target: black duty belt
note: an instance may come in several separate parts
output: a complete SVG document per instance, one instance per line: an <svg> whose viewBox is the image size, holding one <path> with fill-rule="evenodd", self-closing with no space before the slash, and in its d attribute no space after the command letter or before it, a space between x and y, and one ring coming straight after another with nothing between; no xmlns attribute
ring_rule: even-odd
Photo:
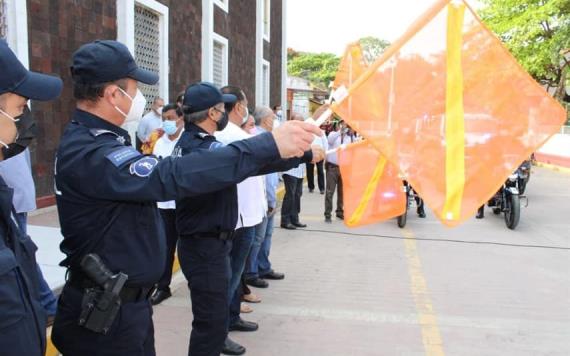
<svg viewBox="0 0 570 356"><path fill-rule="evenodd" d="M150 287L130 286L125 285L122 289L119 294L122 303L130 303L139 302L144 300L148 300L155 290L154 286ZM67 284L77 289L82 290L86 288L102 288L81 272L70 270L68 270L67 280Z"/></svg>
<svg viewBox="0 0 570 356"><path fill-rule="evenodd" d="M198 233L186 235L182 235L181 237L186 238L212 238L227 241L232 240L234 235L234 231L230 231L226 232L206 233Z"/></svg>

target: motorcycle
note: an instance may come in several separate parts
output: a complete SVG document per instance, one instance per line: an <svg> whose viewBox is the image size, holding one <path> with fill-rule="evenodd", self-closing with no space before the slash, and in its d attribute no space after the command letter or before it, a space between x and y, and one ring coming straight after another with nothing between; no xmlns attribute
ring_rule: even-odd
<svg viewBox="0 0 570 356"><path fill-rule="evenodd" d="M498 215L504 213L505 224L509 229L514 230L517 226L520 220L520 204L521 198L526 199L521 192L521 184L524 184L523 191L528 181L529 175L524 176L523 170L519 167L512 175L510 175L498 192L489 200L487 205L492 208L493 214Z"/></svg>
<svg viewBox="0 0 570 356"><path fill-rule="evenodd" d="M519 167L517 170L518 178L519 179L518 184L520 195L524 195L525 191L526 191L526 187L530 179L531 169L532 163L531 165L531 160L525 160Z"/></svg>
<svg viewBox="0 0 570 356"><path fill-rule="evenodd" d="M424 203L422 198L418 195L407 181L403 179L403 185L402 189L406 195L406 208L405 212L401 215L397 217L397 223L399 228L404 228L407 222L407 214L410 207L412 201L415 201L417 206L417 213L421 218L425 218Z"/></svg>

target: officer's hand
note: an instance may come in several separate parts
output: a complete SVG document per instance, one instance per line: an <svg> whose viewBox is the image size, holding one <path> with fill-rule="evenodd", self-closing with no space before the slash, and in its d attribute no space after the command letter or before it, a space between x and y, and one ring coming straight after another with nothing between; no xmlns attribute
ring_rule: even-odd
<svg viewBox="0 0 570 356"><path fill-rule="evenodd" d="M325 152L323 148L319 145L313 145L311 146L312 154L313 158L311 163L315 164L316 163L322 161L325 157Z"/></svg>
<svg viewBox="0 0 570 356"><path fill-rule="evenodd" d="M316 126L312 124L300 121L288 121L272 131L273 136L280 154L281 158L302 157L305 151L309 150L314 139L314 135L321 135L320 129Z"/></svg>

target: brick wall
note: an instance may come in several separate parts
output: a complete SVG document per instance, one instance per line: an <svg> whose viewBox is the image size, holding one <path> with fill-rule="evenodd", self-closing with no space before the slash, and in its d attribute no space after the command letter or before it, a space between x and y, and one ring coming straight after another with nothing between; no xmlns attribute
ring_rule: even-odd
<svg viewBox="0 0 570 356"><path fill-rule="evenodd" d="M281 71L282 59L282 0L271 0L271 18L269 58L270 56L270 106L281 105L281 93L282 75Z"/></svg>
<svg viewBox="0 0 570 356"><path fill-rule="evenodd" d="M237 85L243 89L248 99L250 107L254 107L255 103L255 64L256 48L255 44L256 30L256 0L242 0L236 1L234 0L229 2L229 13L227 13L217 6L214 6L214 32L228 39L229 52L228 65L229 70L228 77L228 83L231 85Z"/></svg>
<svg viewBox="0 0 570 356"><path fill-rule="evenodd" d="M31 148L34 176L38 196L53 195L53 164L55 154L63 128L68 121L71 113L75 106L72 95L72 84L69 72L72 54L82 44L97 39L116 39L116 14L115 1L103 0L27 0L30 66L31 70L58 74L64 80L64 87L61 97L57 100L48 103L32 102L32 112L38 124L39 132L37 140L33 143Z"/></svg>

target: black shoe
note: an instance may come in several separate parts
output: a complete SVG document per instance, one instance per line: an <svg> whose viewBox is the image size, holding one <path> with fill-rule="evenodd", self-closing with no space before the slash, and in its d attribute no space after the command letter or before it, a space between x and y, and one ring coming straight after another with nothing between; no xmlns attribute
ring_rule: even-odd
<svg viewBox="0 0 570 356"><path fill-rule="evenodd" d="M307 227L307 225L299 222L295 222L291 224L293 225L297 228L303 228Z"/></svg>
<svg viewBox="0 0 570 356"><path fill-rule="evenodd" d="M418 216L421 218L425 218L426 216L425 212L423 208L419 209L421 208L418 208L417 211Z"/></svg>
<svg viewBox="0 0 570 356"><path fill-rule="evenodd" d="M222 350L222 354L229 355L241 355L245 354L246 350L244 347L227 337L224 343L224 346Z"/></svg>
<svg viewBox="0 0 570 356"><path fill-rule="evenodd" d="M331 217L325 217L325 223L332 223Z"/></svg>
<svg viewBox="0 0 570 356"><path fill-rule="evenodd" d="M314 189L309 189L309 193L313 193Z"/></svg>
<svg viewBox="0 0 570 356"><path fill-rule="evenodd" d="M161 290L157 290L152 296L150 299L151 304L153 305L157 305L161 303L163 301L171 297L171 292L169 291Z"/></svg>
<svg viewBox="0 0 570 356"><path fill-rule="evenodd" d="M476 214L476 219L483 219L484 217L484 212L482 211L478 211L477 216Z"/></svg>
<svg viewBox="0 0 570 356"><path fill-rule="evenodd" d="M296 228L297 227L293 224L289 223L285 224L281 224L281 228L287 229L290 230L295 230Z"/></svg>
<svg viewBox="0 0 570 356"><path fill-rule="evenodd" d="M246 279L246 281L245 281L247 285L258 288L267 288L269 285L269 283L264 280L260 278L252 278L250 279Z"/></svg>
<svg viewBox="0 0 570 356"><path fill-rule="evenodd" d="M235 331L250 332L257 331L259 327L257 323L243 320L244 319L239 318L237 322L229 326L229 331Z"/></svg>
<svg viewBox="0 0 570 356"><path fill-rule="evenodd" d="M342 214L336 214L336 217L341 220L344 220L344 215Z"/></svg>
<svg viewBox="0 0 570 356"><path fill-rule="evenodd" d="M283 280L285 277L286 276L282 273L280 273L273 271L270 272L262 276L261 278L265 279L274 280Z"/></svg>
<svg viewBox="0 0 570 356"><path fill-rule="evenodd" d="M325 191L324 190L320 190L320 194L323 195L325 194Z"/></svg>

